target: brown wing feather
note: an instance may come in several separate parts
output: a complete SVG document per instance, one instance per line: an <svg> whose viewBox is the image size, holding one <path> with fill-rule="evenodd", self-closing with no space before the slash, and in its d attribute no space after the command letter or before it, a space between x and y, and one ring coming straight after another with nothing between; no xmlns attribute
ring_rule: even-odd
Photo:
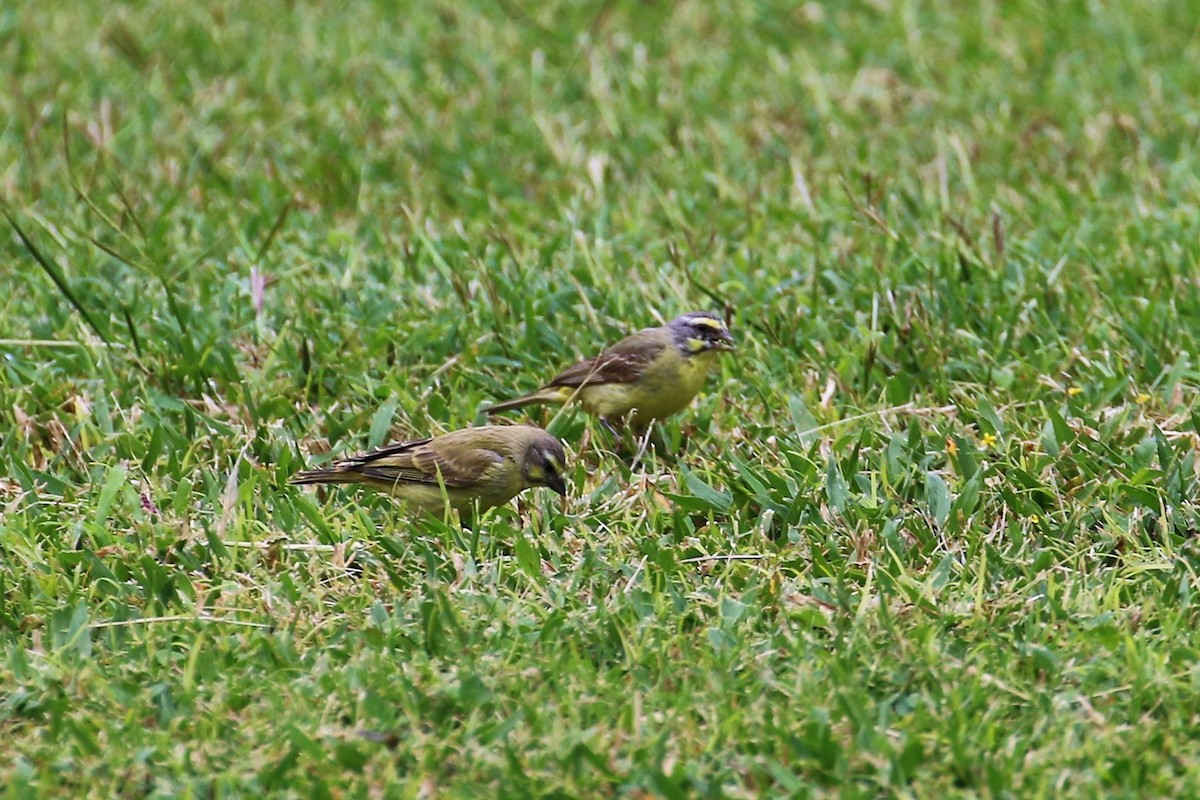
<svg viewBox="0 0 1200 800"><path fill-rule="evenodd" d="M655 341L646 336L646 331L619 342L595 357L579 362L564 370L549 382L547 386L559 386L578 387L586 384L627 383L635 381L647 365L658 356L666 345L666 341Z"/></svg>
<svg viewBox="0 0 1200 800"><path fill-rule="evenodd" d="M389 446L349 460L355 469L365 477L388 482L403 481L438 485L440 472L442 482L448 487L465 488L477 483L487 470L504 460L499 454L487 449L473 449L450 454L445 452L444 441L427 439Z"/></svg>

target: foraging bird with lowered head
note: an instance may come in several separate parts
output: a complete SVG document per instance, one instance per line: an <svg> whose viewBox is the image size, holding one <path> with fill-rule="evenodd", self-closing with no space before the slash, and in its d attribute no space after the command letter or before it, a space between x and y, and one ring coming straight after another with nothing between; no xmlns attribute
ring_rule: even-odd
<svg viewBox="0 0 1200 800"><path fill-rule="evenodd" d="M627 419L637 430L684 409L699 392L711 367L720 353L735 350L735 341L720 317L706 312L690 312L677 317L664 326L644 329L629 336L594 357L579 362L567 368L538 390L528 395L491 406L484 411L495 413L537 404L563 404L577 399L584 410L597 416L610 430L612 421Z"/></svg>
<svg viewBox="0 0 1200 800"><path fill-rule="evenodd" d="M386 446L372 452L336 461L328 468L300 472L289 482L297 484L357 483L390 493L416 511L439 515L449 507L466 516L506 503L527 488L545 486L565 497L567 490L564 474L565 454L561 441L540 428L523 425L510 426L483 426L457 430L436 437Z"/></svg>

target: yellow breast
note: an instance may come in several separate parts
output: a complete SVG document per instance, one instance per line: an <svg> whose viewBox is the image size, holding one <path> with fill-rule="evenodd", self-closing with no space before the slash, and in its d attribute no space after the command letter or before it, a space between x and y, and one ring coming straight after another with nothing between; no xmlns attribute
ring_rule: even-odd
<svg viewBox="0 0 1200 800"><path fill-rule="evenodd" d="M379 482L378 487L406 502L410 508L437 516L443 513L447 504L462 514L469 513L477 507L481 511L507 503L527 487L519 469L495 470L483 477L478 485L471 488L446 487L443 495L443 488L436 484L417 483L404 481L391 484Z"/></svg>
<svg viewBox="0 0 1200 800"><path fill-rule="evenodd" d="M709 351L686 358L673 348L668 348L663 355L650 364L636 381L628 383L616 383L587 386L580 392L581 404L586 411L607 418L618 418L630 415L631 424L639 425L669 416L685 408L700 390L717 353Z"/></svg>

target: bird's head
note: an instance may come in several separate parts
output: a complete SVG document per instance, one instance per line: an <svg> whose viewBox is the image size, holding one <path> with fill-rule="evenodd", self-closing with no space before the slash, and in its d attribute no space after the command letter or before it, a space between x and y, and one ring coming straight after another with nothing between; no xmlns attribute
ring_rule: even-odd
<svg viewBox="0 0 1200 800"><path fill-rule="evenodd" d="M524 462L524 476L529 486L546 486L562 496L566 496L567 488L564 476L566 459L562 444L557 438L543 431L527 447Z"/></svg>
<svg viewBox="0 0 1200 800"><path fill-rule="evenodd" d="M715 315L707 312L689 312L674 319L667 326L676 347L685 355L695 355L710 351L733 351L736 347L736 343L723 321Z"/></svg>

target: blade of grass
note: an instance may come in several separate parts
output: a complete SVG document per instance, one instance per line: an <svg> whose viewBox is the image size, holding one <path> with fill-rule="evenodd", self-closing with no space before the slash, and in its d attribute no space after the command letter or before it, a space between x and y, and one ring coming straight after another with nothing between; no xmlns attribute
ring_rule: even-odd
<svg viewBox="0 0 1200 800"><path fill-rule="evenodd" d="M55 264L45 256L20 226L7 208L0 208L4 216L34 260L54 283L59 291L76 310L97 336L107 345L112 345L112 340L79 299Z"/></svg>

